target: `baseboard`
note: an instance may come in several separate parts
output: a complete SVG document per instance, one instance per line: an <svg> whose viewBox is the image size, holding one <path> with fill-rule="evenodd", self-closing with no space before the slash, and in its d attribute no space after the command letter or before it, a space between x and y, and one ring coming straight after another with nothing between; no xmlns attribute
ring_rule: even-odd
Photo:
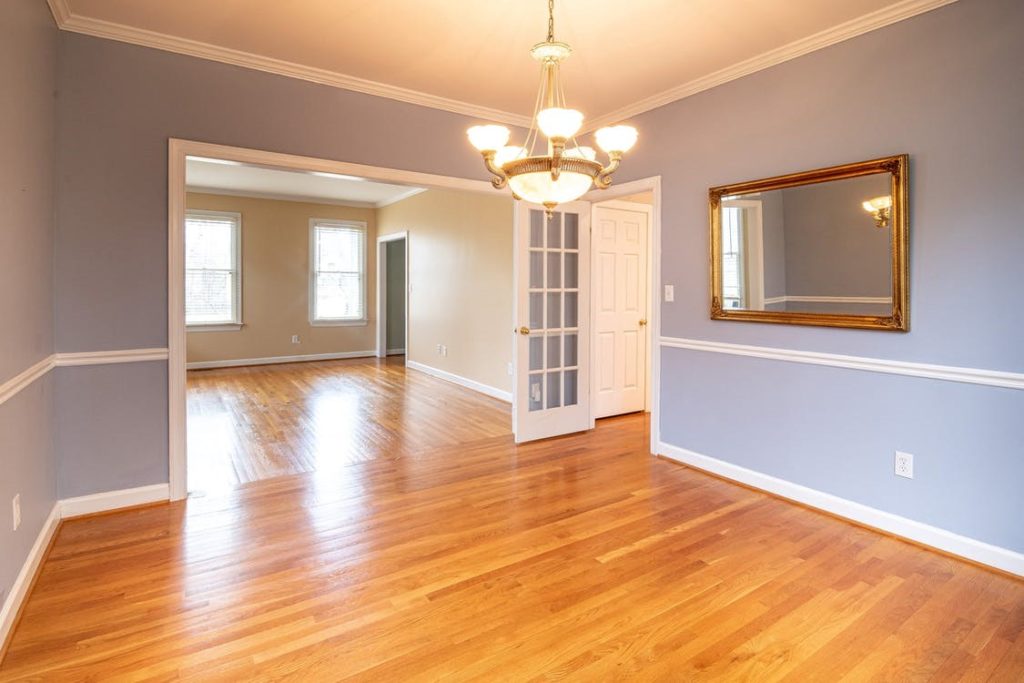
<svg viewBox="0 0 1024 683"><path fill-rule="evenodd" d="M407 359L406 366L407 367L478 392L505 402L511 403L512 399L511 392L501 390L494 387L477 382L473 380Z"/></svg>
<svg viewBox="0 0 1024 683"><path fill-rule="evenodd" d="M61 518L68 518L108 511L139 505L169 500L169 485L165 483L106 492L59 500Z"/></svg>
<svg viewBox="0 0 1024 683"><path fill-rule="evenodd" d="M286 356L240 359L190 362L185 365L188 370L221 368L266 365L313 361L336 360L342 359L376 357L376 351L350 351L343 352Z"/></svg>
<svg viewBox="0 0 1024 683"><path fill-rule="evenodd" d="M944 552L956 556L1020 576L1024 576L1024 554L996 546L829 494L666 443L660 442L658 450L659 455L770 493Z"/></svg>
<svg viewBox="0 0 1024 683"><path fill-rule="evenodd" d="M2 661L12 631L17 622L21 608L30 591L36 575L59 525L61 518L61 502L57 502L41 528L33 545L0 610L0 661Z"/></svg>
<svg viewBox="0 0 1024 683"><path fill-rule="evenodd" d="M395 349L386 349L386 355L403 355L406 353L406 349L402 348Z"/></svg>

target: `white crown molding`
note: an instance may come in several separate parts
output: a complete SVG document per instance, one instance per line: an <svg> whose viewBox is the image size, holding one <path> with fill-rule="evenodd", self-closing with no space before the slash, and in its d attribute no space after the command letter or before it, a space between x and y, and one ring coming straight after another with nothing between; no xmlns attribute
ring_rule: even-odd
<svg viewBox="0 0 1024 683"><path fill-rule="evenodd" d="M60 29L235 65L468 116L525 128L531 127L532 117L526 116L322 69L116 23L73 14L65 0L47 0L57 24ZM612 111L587 122L584 133L630 118L692 95L809 53L952 3L957 0L904 0L895 4L846 22Z"/></svg>
<svg viewBox="0 0 1024 683"><path fill-rule="evenodd" d="M168 360L168 348L148 348L144 349L115 350L90 352L56 353L54 365L58 367L92 365L116 364Z"/></svg>
<svg viewBox="0 0 1024 683"><path fill-rule="evenodd" d="M670 444L658 443L657 454L670 459L789 500L813 507L869 527L920 543L930 547L1020 576L1024 576L1024 554L967 537L933 526L756 471Z"/></svg>
<svg viewBox="0 0 1024 683"><path fill-rule="evenodd" d="M529 128L531 117L378 82L328 70L300 64L103 20L77 15L71 12L66 0L48 0L58 27L63 30L177 53L354 91L494 122Z"/></svg>
<svg viewBox="0 0 1024 683"><path fill-rule="evenodd" d="M874 372L900 375L1020 390L1024 390L1024 373L1020 373L882 359L815 352L669 337L660 337L660 347L674 348L761 358Z"/></svg>
<svg viewBox="0 0 1024 683"><path fill-rule="evenodd" d="M316 204L367 209L379 208L379 203L371 202L340 200L326 198L306 197L281 193L216 188L190 185L185 188L188 193L194 193L278 201L284 201L298 203Z"/></svg>
<svg viewBox="0 0 1024 683"><path fill-rule="evenodd" d="M282 364L289 363L333 360L375 357L375 351L356 351L298 355L254 358L188 362L185 369L192 370Z"/></svg>
<svg viewBox="0 0 1024 683"><path fill-rule="evenodd" d="M35 381L47 373L53 366L54 356L50 355L40 360L22 372L8 380L0 384L0 405L12 398Z"/></svg>
<svg viewBox="0 0 1024 683"><path fill-rule="evenodd" d="M413 361L406 359L406 369L412 369L486 395L508 403L512 402L512 393L461 376Z"/></svg>
<svg viewBox="0 0 1024 683"><path fill-rule="evenodd" d="M586 124L586 132L617 123L701 92L869 32L950 4L957 0L904 0L895 4L798 40L625 106L594 119Z"/></svg>
<svg viewBox="0 0 1024 683"><path fill-rule="evenodd" d="M394 204L426 191L426 188L411 188L407 191L399 194L389 199L380 201L375 204L375 208L383 208Z"/></svg>

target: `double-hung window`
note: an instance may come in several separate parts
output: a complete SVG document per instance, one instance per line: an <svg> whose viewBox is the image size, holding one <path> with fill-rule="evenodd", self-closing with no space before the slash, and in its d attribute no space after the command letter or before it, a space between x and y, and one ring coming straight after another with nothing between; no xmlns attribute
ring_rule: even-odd
<svg viewBox="0 0 1024 683"><path fill-rule="evenodd" d="M241 216L237 213L188 210L185 216L185 264L186 268L185 289L186 326L199 328L223 327L236 330L241 324Z"/></svg>
<svg viewBox="0 0 1024 683"><path fill-rule="evenodd" d="M364 324L366 319L366 224L359 222L315 219L310 220L310 251L311 257L310 280L310 319L313 324L326 325Z"/></svg>

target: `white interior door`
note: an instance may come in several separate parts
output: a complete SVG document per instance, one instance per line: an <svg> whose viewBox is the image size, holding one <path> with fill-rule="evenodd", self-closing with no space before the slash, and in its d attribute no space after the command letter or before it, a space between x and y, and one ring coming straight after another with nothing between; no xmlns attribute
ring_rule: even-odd
<svg viewBox="0 0 1024 683"><path fill-rule="evenodd" d="M518 201L515 213L515 318L518 326L515 331L513 429L517 443L585 430L591 428L589 375L590 365L589 341L591 331L589 318L590 260L590 203L583 202L562 203L548 220L542 207Z"/></svg>
<svg viewBox="0 0 1024 683"><path fill-rule="evenodd" d="M595 274L594 283L595 369L594 416L598 418L645 410L647 394L647 334L648 232L649 214L644 206L634 210L596 205L594 213L593 245Z"/></svg>

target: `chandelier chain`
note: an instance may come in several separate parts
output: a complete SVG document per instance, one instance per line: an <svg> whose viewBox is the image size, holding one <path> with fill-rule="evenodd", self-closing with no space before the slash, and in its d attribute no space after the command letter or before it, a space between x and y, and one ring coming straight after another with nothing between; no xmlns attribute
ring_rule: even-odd
<svg viewBox="0 0 1024 683"><path fill-rule="evenodd" d="M548 0L549 17L548 26L548 31L547 42L554 42L554 19L553 15L554 7L554 0Z"/></svg>

